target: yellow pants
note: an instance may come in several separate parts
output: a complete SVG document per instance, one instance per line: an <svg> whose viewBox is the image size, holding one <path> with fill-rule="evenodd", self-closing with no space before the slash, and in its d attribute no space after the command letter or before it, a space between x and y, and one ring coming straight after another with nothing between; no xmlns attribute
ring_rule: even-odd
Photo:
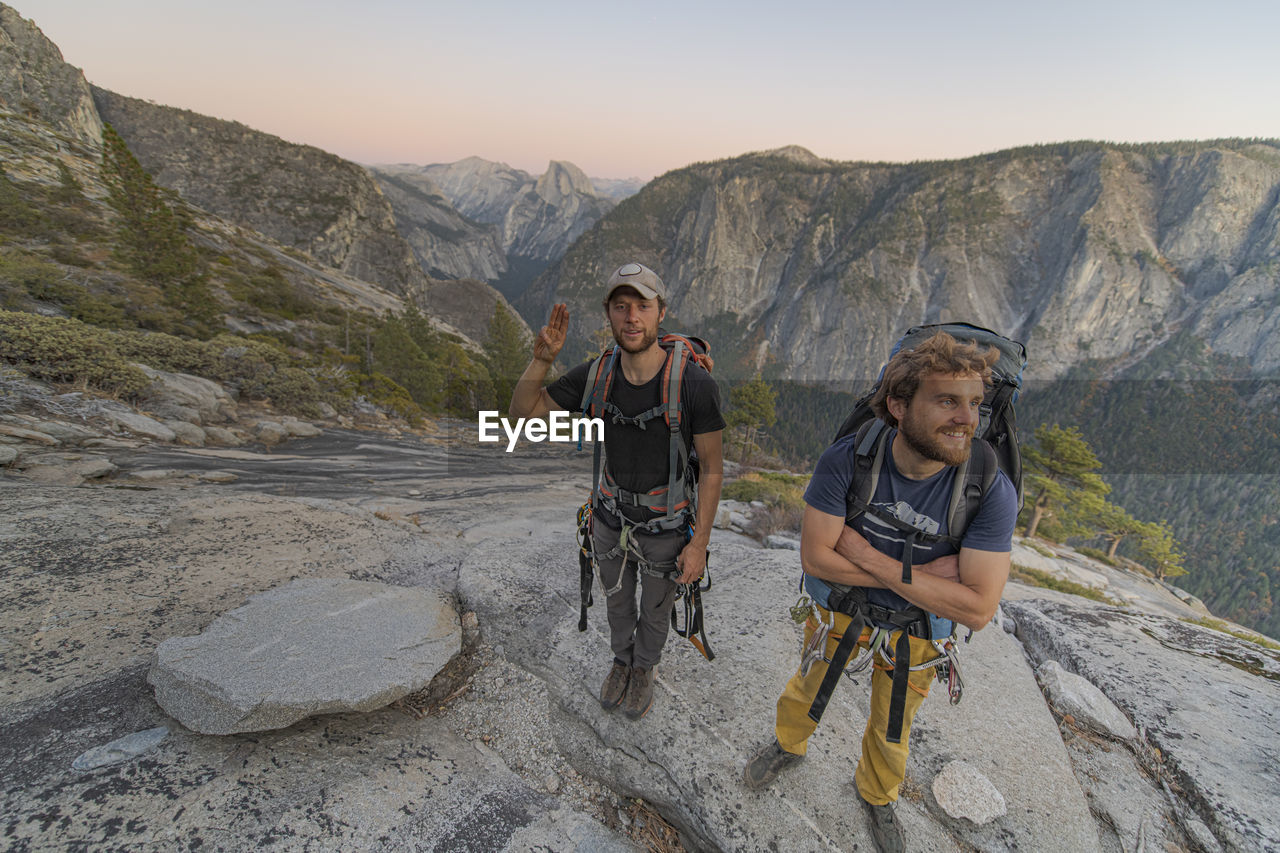
<svg viewBox="0 0 1280 853"><path fill-rule="evenodd" d="M874 806L896 801L905 774L911 723L935 679L935 670L931 668L910 672L901 742L896 744L886 741L886 735L892 686L891 668L878 656L872 676L871 710L862 741L862 754L854 775L856 786L861 796ZM776 734L778 742L785 751L801 755L806 753L808 740L817 726L808 716L808 711L828 669L826 661L817 660L804 677L798 670L789 681L777 703ZM828 636L824 657L830 658L851 621L849 616L835 612L832 628ZM911 664L915 665L935 658L939 655L930 642L910 636ZM827 610L815 604L815 614L805 624L805 643L818 627L817 618L829 619ZM857 649L864 649L870 638L870 629L864 629ZM888 648L895 648L899 632L893 632Z"/></svg>

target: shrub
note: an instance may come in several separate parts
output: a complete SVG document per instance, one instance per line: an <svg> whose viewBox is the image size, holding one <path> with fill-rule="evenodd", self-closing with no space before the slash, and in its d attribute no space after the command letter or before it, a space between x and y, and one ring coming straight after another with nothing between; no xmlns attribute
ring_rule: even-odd
<svg viewBox="0 0 1280 853"><path fill-rule="evenodd" d="M31 376L52 381L84 384L127 397L136 396L151 383L148 377L119 354L111 332L92 327L73 319L52 318L17 312L0 312L0 360L16 365Z"/></svg>
<svg viewBox="0 0 1280 853"><path fill-rule="evenodd" d="M803 491L809 477L771 472L749 472L738 479L726 484L722 491L722 498L746 502L761 501L771 506L780 506L792 510L804 510Z"/></svg>
<svg viewBox="0 0 1280 853"><path fill-rule="evenodd" d="M1116 561L1107 556L1106 552L1096 548L1088 547L1080 547L1075 549L1081 554L1109 566L1117 566Z"/></svg>
<svg viewBox="0 0 1280 853"><path fill-rule="evenodd" d="M1047 572L1014 563L1011 567L1010 578L1032 586L1050 589L1110 604L1117 603L1101 591L1088 586L1061 579Z"/></svg>

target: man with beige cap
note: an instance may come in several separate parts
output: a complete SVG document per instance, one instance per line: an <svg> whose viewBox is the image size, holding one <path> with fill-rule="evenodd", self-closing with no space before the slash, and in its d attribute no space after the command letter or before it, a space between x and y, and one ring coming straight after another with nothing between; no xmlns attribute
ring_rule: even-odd
<svg viewBox="0 0 1280 853"><path fill-rule="evenodd" d="M604 451L592 492L591 538L598 579L604 588L614 661L601 689L600 702L607 711L621 706L630 719L640 719L652 705L654 671L667 637L677 584L696 583L705 573L707 548L722 484L722 432L724 425L716 383L682 343L664 343L658 328L667 311L667 288L654 270L636 262L620 266L608 280L604 301L605 314L617 346L571 370L544 388L543 383L565 341L570 316L566 304L556 304L535 342L532 359L513 392L509 413L516 417L546 418L552 411L582 412L605 418Z"/></svg>

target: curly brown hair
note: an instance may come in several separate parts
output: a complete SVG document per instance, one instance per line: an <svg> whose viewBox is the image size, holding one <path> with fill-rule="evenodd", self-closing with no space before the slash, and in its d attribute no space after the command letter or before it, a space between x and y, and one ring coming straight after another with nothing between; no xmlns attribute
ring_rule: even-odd
<svg viewBox="0 0 1280 853"><path fill-rule="evenodd" d="M975 343L959 341L945 332L940 331L912 349L903 349L893 356L885 368L882 379L870 403L873 412L891 426L897 427L897 420L887 409L887 398L892 397L909 402L918 389L922 380L929 375L977 374L982 380L985 387L990 387L992 380L991 368L999 360L999 349L989 346L985 351Z"/></svg>

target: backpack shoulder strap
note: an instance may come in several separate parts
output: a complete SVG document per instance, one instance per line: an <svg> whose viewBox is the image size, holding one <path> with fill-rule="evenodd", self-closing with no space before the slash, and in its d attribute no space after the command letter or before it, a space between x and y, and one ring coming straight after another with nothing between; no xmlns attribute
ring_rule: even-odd
<svg viewBox="0 0 1280 853"><path fill-rule="evenodd" d="M856 433L854 444L855 455L853 476L848 493L846 521L850 521L866 512L875 493L883 466L889 432L888 425L878 417L863 424Z"/></svg>
<svg viewBox="0 0 1280 853"><path fill-rule="evenodd" d="M613 347L596 358L589 369L580 409L588 417L599 417L594 412L602 413L619 355L619 347ZM593 493L598 492L601 482L603 445L603 441L595 441L593 445L593 464L592 487Z"/></svg>
<svg viewBox="0 0 1280 853"><path fill-rule="evenodd" d="M608 388L617 359L618 352L616 347L611 347L595 359L589 368L580 405L580 411L589 417L593 416L591 408L601 406L607 396Z"/></svg>
<svg viewBox="0 0 1280 853"><path fill-rule="evenodd" d="M948 513L948 538L954 540L957 548L968 526L979 511L983 498L989 491L999 470L995 451L986 440L974 439L969 457L956 472Z"/></svg>
<svg viewBox="0 0 1280 853"><path fill-rule="evenodd" d="M675 511L678 481L683 483L688 462L688 450L685 446L681 430L682 420L681 391L683 374L690 355L685 339L678 337L668 354L662 384L664 415L670 433L669 447L668 514L673 515ZM696 493L688 496L691 501L696 497Z"/></svg>

